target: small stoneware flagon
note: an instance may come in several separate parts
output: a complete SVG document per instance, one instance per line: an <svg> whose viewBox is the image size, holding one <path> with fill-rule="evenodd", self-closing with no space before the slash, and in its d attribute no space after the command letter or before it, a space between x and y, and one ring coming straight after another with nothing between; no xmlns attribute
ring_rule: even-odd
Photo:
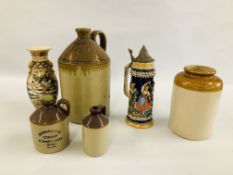
<svg viewBox="0 0 233 175"><path fill-rule="evenodd" d="M53 96L49 95L43 95L41 100L42 106L30 115L30 119L33 141L34 145L36 149L37 150L42 153L54 153L63 150L69 143L69 124L68 117L70 109L70 105L68 101L65 99L61 99L56 102L58 103L54 103ZM61 106L65 106L65 108L63 107Z"/></svg>
<svg viewBox="0 0 233 175"><path fill-rule="evenodd" d="M86 116L82 122L82 129L83 145L85 153L91 156L96 157L103 155L107 150L108 146L109 132L109 122L107 117L105 117L105 107L100 105L98 106L94 106L90 108L90 113L87 117Z"/></svg>
<svg viewBox="0 0 233 175"><path fill-rule="evenodd" d="M132 55L132 50L129 49L129 50L131 57L131 63L125 66L125 72L124 91L125 95L129 98L129 102L128 113L126 119L127 124L133 127L138 128L147 128L152 126L153 124L153 119L152 115L153 107L153 97L154 85L154 81L153 79L155 75L154 60L148 53L145 47L146 46L143 46L139 54L136 58ZM131 79L130 86L129 84L130 89L128 89L128 73L130 68L131 70Z"/></svg>
<svg viewBox="0 0 233 175"><path fill-rule="evenodd" d="M216 75L216 70L210 67L198 65L190 65L184 67L184 71L181 72L176 75L174 81L171 103L170 115L169 126L170 130L176 134L184 138L191 140L204 140L209 138L212 132L212 129L223 87L223 83L221 79Z"/></svg>

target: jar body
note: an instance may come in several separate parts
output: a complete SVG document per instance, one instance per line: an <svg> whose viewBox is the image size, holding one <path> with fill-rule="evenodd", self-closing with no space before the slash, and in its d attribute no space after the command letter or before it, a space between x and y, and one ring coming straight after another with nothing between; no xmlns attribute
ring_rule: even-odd
<svg viewBox="0 0 233 175"><path fill-rule="evenodd" d="M35 124L31 122L31 126L33 142L36 149L38 151L42 153L54 153L63 150L69 143L69 122L67 117L66 119L60 122L54 124L43 126L36 124Z"/></svg>
<svg viewBox="0 0 233 175"><path fill-rule="evenodd" d="M34 60L30 62L29 67L30 70L29 73L27 80L27 88L28 94L30 98L33 105L37 108L39 108L41 105L40 101L41 95L45 94L52 95L53 97L53 101L55 102L57 98L58 90L58 84L56 76L55 76L52 63L49 60L39 61Z"/></svg>
<svg viewBox="0 0 233 175"><path fill-rule="evenodd" d="M94 65L82 64L65 64L59 62L59 71L61 90L62 98L65 98L69 100L71 104L70 119L71 122L81 124L83 118L89 114L89 107L100 104L106 106L106 115L109 116L109 109L110 103L109 105L110 91L110 62L105 64L97 65L99 64Z"/></svg>
<svg viewBox="0 0 233 175"><path fill-rule="evenodd" d="M105 127L99 128L90 128L83 126L82 127L82 128L83 145L85 153L91 156L96 157L103 155L107 150L108 146L109 131L109 127L107 124Z"/></svg>
<svg viewBox="0 0 233 175"><path fill-rule="evenodd" d="M209 138L212 132L212 128L214 123L215 117L217 111L220 98L221 94L221 91L213 92L205 92L195 91L183 88L178 86L174 84L173 89L171 104L170 119L169 124L169 128L176 134L187 139L194 140L204 140Z"/></svg>

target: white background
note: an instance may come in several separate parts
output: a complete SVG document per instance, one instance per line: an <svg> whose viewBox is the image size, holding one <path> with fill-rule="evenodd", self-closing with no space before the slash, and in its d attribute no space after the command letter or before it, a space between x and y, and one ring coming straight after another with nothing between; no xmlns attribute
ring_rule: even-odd
<svg viewBox="0 0 233 175"><path fill-rule="evenodd" d="M0 98L0 117L1 121L0 134L0 174L76 174L160 174L165 175L169 174L190 175L202 174L209 175L233 175L233 116L232 108L233 92L233 0L227 0L140 0L117 1L111 0L93 1L87 0L83 1L73 0L61 1L43 0L37 1L22 0L18 1L8 0L0 0ZM108 41L107 52L111 59L112 68L111 91L111 135L109 151L101 158L91 158L84 154L82 150L80 126L71 124L71 143L64 151L51 155L40 154L33 149L28 118L34 109L31 104L26 92L26 79L28 71L28 64L31 58L26 48L35 45L49 45L52 49L49 55L57 74L57 59L68 44L76 38L75 27L89 27L93 29L99 29L105 32ZM208 141L196 142L189 141L178 137L171 133L167 127L169 112L172 83L175 74L182 70L183 66L189 64L201 64L211 66L217 69L218 75L224 80L224 90L212 137ZM127 99L123 94L123 68L130 60L127 48L133 49L135 57L144 43L151 56L156 59L156 69L155 106L154 110L156 125L150 129L144 130L139 130L128 127L124 122L127 109Z"/></svg>

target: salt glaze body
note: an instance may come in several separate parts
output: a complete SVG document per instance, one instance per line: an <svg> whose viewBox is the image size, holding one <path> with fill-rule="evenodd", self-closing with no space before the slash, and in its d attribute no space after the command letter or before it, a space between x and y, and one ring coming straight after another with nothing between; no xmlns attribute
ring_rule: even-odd
<svg viewBox="0 0 233 175"><path fill-rule="evenodd" d="M212 128L214 123L215 116L217 111L220 97L222 92L223 84L222 80L219 77L215 76L216 71L212 68L205 66L194 65L184 66L184 71L177 74L174 80L173 92L171 101L171 105L169 125L170 130L176 134L184 138L191 140L204 140L209 138L212 132Z"/></svg>
<svg viewBox="0 0 233 175"><path fill-rule="evenodd" d="M70 121L76 123L81 124L83 118L88 115L90 106L102 104L106 107L106 115L109 116L109 109L110 87L110 60L106 52L106 38L104 33L100 31L91 31L91 29L85 28L77 28L76 31L79 37L69 45L64 51L59 58L58 64L59 66L59 71L61 91L62 97L68 99L71 104ZM100 37L100 45L97 44L95 40L97 35Z"/></svg>
<svg viewBox="0 0 233 175"><path fill-rule="evenodd" d="M140 52L138 57L134 58L132 54L132 50L128 50L130 51L131 59L131 63L125 66L125 72L124 91L125 95L129 98L129 102L128 113L126 119L127 124L133 127L138 128L147 128L152 126L153 124L153 119L152 115L153 107L153 99L154 81L153 79L155 74L154 61L154 59L150 57L145 47L146 46L143 46ZM130 68L131 70L131 77L130 88L128 91L128 73Z"/></svg>
<svg viewBox="0 0 233 175"><path fill-rule="evenodd" d="M58 83L53 69L53 65L51 61L49 61L48 57L48 53L50 49L49 47L45 46L42 46L38 47L32 47L28 49L31 53L32 57L32 61L29 64L29 73L27 81L27 88L28 94L33 104L38 109L41 105L40 100L42 95L46 94L48 95L52 95L53 97L54 102L56 101L58 92Z"/></svg>
<svg viewBox="0 0 233 175"><path fill-rule="evenodd" d="M85 118L84 119L82 123L82 129L83 145L85 153L86 153L91 156L96 157L103 155L107 150L108 146L109 132L109 127L108 122L109 124L108 118L104 116L105 112L105 107L101 106L94 106L90 108L90 110L91 114Z"/></svg>
<svg viewBox="0 0 233 175"><path fill-rule="evenodd" d="M36 149L37 150L42 153L54 153L63 150L69 143L69 124L68 117L70 109L70 105L68 101L64 99L59 99L56 105L53 101L52 96L47 96L43 95L42 98L41 103L42 101L42 106L33 113L30 117L30 119L32 134L34 145ZM61 107L63 106L67 107L65 108Z"/></svg>

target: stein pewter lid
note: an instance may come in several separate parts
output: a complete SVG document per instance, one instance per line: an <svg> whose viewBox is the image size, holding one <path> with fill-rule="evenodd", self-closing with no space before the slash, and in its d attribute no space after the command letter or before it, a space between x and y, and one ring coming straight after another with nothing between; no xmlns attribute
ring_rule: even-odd
<svg viewBox="0 0 233 175"><path fill-rule="evenodd" d="M149 54L145 46L146 45L143 45L138 56L136 57L134 57L132 53L134 52L130 49L128 49L131 57L132 62L146 63L150 63L155 61L154 60Z"/></svg>

